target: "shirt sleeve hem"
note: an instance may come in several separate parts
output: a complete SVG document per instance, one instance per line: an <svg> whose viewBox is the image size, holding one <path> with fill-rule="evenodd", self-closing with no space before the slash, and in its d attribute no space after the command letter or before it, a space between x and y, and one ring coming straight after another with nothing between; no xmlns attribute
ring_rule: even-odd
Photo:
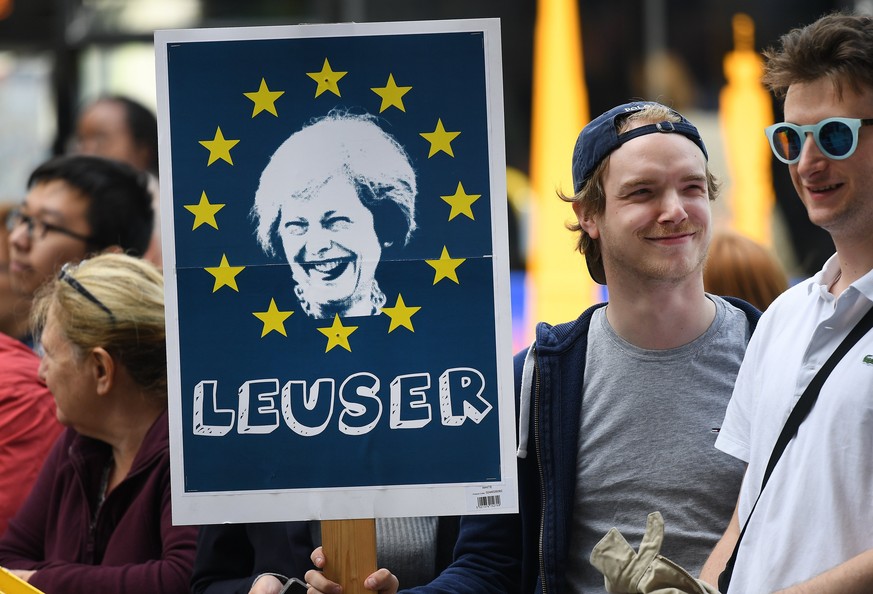
<svg viewBox="0 0 873 594"><path fill-rule="evenodd" d="M749 447L745 444L739 442L722 431L718 436L715 442L715 448L744 462L748 463L750 458Z"/></svg>

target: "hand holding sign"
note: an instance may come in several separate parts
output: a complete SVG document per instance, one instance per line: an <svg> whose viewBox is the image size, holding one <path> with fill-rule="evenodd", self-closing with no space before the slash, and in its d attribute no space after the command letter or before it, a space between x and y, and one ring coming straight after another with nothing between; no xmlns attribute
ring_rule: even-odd
<svg viewBox="0 0 873 594"><path fill-rule="evenodd" d="M313 552L311 558L313 563L320 570L309 570L305 576L310 588L321 594L337 594L341 592L348 594L348 590L340 588L339 584L328 579L321 570L325 570L328 563L323 547L318 547ZM386 568L381 568L367 576L359 586L363 586L363 591L370 591L382 594L396 594L399 588L398 578Z"/></svg>

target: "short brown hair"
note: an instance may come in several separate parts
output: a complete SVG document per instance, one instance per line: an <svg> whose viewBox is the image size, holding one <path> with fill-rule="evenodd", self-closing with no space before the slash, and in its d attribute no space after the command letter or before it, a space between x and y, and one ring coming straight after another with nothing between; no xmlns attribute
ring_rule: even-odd
<svg viewBox="0 0 873 594"><path fill-rule="evenodd" d="M788 288L787 276L780 262L771 251L762 245L743 235L730 231L718 231L713 236L709 249L703 276L705 290L712 294L738 297L750 303L760 310L765 310L773 300Z"/></svg>
<svg viewBox="0 0 873 594"><path fill-rule="evenodd" d="M826 15L809 25L791 30L780 38L780 48L769 48L764 51L765 65L763 81L775 95L783 98L791 84L806 83L826 78L832 82L838 96L842 96L843 86L847 85L859 94L865 86L873 90L873 17L837 12Z"/></svg>

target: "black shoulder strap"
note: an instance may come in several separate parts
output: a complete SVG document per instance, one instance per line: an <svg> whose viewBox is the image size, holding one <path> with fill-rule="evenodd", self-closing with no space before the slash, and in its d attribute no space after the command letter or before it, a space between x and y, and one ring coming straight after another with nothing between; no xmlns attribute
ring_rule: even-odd
<svg viewBox="0 0 873 594"><path fill-rule="evenodd" d="M731 556L718 580L718 586L721 593L727 594L732 573L740 545L751 517L772 472L788 444L796 435L800 425L807 416L812 408L826 379L839 362L845 355L873 326L873 307L861 319L844 339L816 374L799 399L792 410L775 444L763 476L762 483L758 496L740 533Z"/></svg>
<svg viewBox="0 0 873 594"><path fill-rule="evenodd" d="M801 423L811 410L826 379L846 353L873 327L873 309L870 309L841 343L814 377L791 412L775 445L763 477L761 490L763 490L775 466L789 442L796 434Z"/></svg>

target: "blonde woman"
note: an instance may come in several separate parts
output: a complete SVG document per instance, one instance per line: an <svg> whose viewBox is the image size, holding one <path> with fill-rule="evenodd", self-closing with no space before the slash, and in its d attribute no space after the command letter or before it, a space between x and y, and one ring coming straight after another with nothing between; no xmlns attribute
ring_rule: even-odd
<svg viewBox="0 0 873 594"><path fill-rule="evenodd" d="M187 593L195 549L196 527L172 526L170 498L165 337L162 276L152 265L126 255L101 255L76 266L65 266L57 277L36 294L31 319L45 353L38 372L56 398L58 420L67 427L52 450L31 493L0 540L0 564L48 594Z"/></svg>

